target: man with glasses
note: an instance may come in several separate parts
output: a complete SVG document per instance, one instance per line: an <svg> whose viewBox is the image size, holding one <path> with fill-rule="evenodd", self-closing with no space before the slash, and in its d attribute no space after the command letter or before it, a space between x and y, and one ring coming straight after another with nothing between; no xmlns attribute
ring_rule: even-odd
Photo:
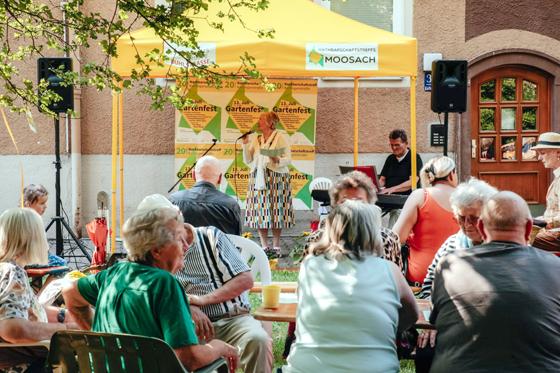
<svg viewBox="0 0 560 373"><path fill-rule="evenodd" d="M379 182L382 189L378 192L381 194L393 194L408 195L412 192L411 185L411 158L407 135L404 129L395 129L389 133L389 141L392 154L387 157L379 177ZM401 210L392 210L389 214L389 220L388 227L391 228L397 220ZM419 170L423 167L423 163L419 154L416 154L417 164L417 176Z"/></svg>

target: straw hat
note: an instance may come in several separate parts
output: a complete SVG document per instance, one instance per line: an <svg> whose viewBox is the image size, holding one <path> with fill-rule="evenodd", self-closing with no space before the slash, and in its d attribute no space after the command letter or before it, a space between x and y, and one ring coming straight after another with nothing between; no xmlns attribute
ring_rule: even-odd
<svg viewBox="0 0 560 373"><path fill-rule="evenodd" d="M531 148L531 150L548 149L560 149L560 134L553 132L545 132L540 135L538 139L537 144Z"/></svg>

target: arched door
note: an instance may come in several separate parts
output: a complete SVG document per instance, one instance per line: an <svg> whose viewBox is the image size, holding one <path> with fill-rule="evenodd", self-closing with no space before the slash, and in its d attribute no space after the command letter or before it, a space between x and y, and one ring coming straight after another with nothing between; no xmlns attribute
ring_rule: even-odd
<svg viewBox="0 0 560 373"><path fill-rule="evenodd" d="M501 190L511 190L519 194L530 204L544 204L549 181L548 173L537 159L537 154L529 149L537 140L539 133L550 131L550 82L546 76L537 72L517 67L499 67L484 72L471 79L471 117L472 149L471 175L486 181Z"/></svg>

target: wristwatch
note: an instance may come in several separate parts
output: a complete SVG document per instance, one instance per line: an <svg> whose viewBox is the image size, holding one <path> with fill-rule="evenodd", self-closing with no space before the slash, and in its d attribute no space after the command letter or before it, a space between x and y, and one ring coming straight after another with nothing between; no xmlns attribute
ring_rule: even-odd
<svg viewBox="0 0 560 373"><path fill-rule="evenodd" d="M65 308L60 308L58 313L57 316L57 321L60 323L64 323L65 320L66 310Z"/></svg>

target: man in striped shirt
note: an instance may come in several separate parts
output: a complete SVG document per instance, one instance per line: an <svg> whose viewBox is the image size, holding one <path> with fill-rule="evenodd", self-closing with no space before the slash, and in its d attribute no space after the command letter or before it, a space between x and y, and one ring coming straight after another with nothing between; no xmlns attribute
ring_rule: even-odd
<svg viewBox="0 0 560 373"><path fill-rule="evenodd" d="M192 316L195 323L199 339L208 341L217 338L238 347L240 351L240 366L244 372L265 373L271 372L273 363L272 340L260 323L250 315L250 305L247 292L253 285L253 280L248 266L241 257L239 251L223 232L214 227L193 227L188 224L184 224L188 234L187 241L190 246L185 256L184 268L178 272L176 276L189 298Z"/></svg>

